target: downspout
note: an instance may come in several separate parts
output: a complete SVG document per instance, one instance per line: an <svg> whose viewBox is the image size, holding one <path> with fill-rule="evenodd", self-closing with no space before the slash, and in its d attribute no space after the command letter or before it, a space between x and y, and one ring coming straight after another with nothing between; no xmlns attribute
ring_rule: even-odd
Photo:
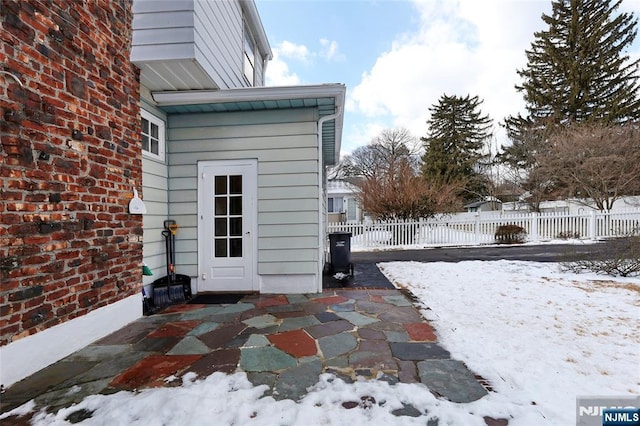
<svg viewBox="0 0 640 426"><path fill-rule="evenodd" d="M323 213L324 209L324 194L323 190L324 184L324 168L322 152L323 152L323 143L322 139L323 135L323 126L324 122L336 119L341 113L340 106L336 106L336 112L330 115L327 115L320 118L317 123L318 151L318 186L319 190L318 205L318 223L319 227L318 242L318 263L319 273L318 292L322 292L322 283L324 260L324 244L323 242L325 238L324 217Z"/></svg>

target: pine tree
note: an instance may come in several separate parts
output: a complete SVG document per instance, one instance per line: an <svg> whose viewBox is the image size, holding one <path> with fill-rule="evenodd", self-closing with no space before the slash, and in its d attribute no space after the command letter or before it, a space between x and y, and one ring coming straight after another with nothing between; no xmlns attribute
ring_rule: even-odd
<svg viewBox="0 0 640 426"><path fill-rule="evenodd" d="M607 126L640 120L640 60L631 61L626 51L633 43L637 34L638 19L631 13L617 13L622 0L553 0L551 15L542 15L543 21L548 25L548 29L535 33L530 49L526 51L528 62L526 68L518 71L523 83L515 88L523 93L527 112L524 117L520 115L505 118L505 126L511 143L500 156L501 161L510 167L519 185L530 197L528 201L533 209L538 209L540 201L548 197L549 181L538 172L538 157L549 150L549 140L554 134L575 123Z"/></svg>
<svg viewBox="0 0 640 426"><path fill-rule="evenodd" d="M640 60L631 62L625 51L633 42L636 36L638 19L630 13L615 13L623 0L554 0L551 15L542 14L542 18L549 29L535 33L535 39L527 53L528 63L526 68L517 72L524 82L516 88L524 94L528 117L513 117L506 120L511 134L517 137L517 131L527 124L535 126L545 119L553 125L581 122L611 124L640 119Z"/></svg>
<svg viewBox="0 0 640 426"><path fill-rule="evenodd" d="M482 152L486 143L492 136L492 121L488 115L483 115L480 109L482 102L477 96L472 97L448 96L444 93L436 103L429 108L431 116L427 122L428 126L428 135L420 139L424 142L425 152L423 159L423 175L427 180L451 184L462 184L465 188L461 196L468 201L486 193L486 179L480 171L480 167L487 154Z"/></svg>

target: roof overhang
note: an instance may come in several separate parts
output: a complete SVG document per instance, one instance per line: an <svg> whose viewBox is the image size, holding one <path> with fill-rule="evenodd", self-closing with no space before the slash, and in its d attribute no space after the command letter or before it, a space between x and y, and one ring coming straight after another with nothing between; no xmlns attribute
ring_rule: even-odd
<svg viewBox="0 0 640 426"><path fill-rule="evenodd" d="M223 90L197 90L185 91L153 92L152 95L158 107L169 114L184 114L193 113L277 110L300 108L317 108L320 118L336 114L336 118L325 121L322 126L322 148L325 165L335 165L339 160L343 125L344 107L346 88L344 84L323 84L321 85L266 87L254 87Z"/></svg>

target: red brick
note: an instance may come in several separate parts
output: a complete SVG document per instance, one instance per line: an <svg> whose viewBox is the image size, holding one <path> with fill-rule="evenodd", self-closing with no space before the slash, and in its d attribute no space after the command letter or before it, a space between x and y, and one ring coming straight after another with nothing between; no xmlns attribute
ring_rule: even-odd
<svg viewBox="0 0 640 426"><path fill-rule="evenodd" d="M46 300L50 302L51 302L69 295L69 288L62 288L52 292L48 293L46 296Z"/></svg>
<svg viewBox="0 0 640 426"><path fill-rule="evenodd" d="M41 255L39 256L32 256L22 261L22 264L27 265L32 265L43 264L49 261L50 260L50 256L45 255Z"/></svg>
<svg viewBox="0 0 640 426"><path fill-rule="evenodd" d="M79 2L24 0L3 3L3 30L0 34L0 60L6 69L20 75L25 85L11 84L0 88L6 118L0 125L3 166L0 170L1 205L0 254L19 257L22 267L2 273L2 291L15 292L26 286L43 286L44 293L17 304L1 298L0 318L1 345L87 313L139 291L141 276L130 272L138 269L142 258L142 244L126 244L130 238L139 238L143 218L128 215L125 195L130 192L130 183L142 179L139 133L139 70L128 62L130 52L121 46L131 46L132 20L131 2L127 0L83 3ZM91 261L92 252L82 252L102 245L109 256L108 260L98 265ZM39 222L62 223L62 228L44 235L38 227ZM84 134L82 142L72 139L71 133L76 128ZM49 154L49 159L38 159L41 153ZM105 284L92 289L97 279ZM71 21L60 16L72 16Z"/></svg>

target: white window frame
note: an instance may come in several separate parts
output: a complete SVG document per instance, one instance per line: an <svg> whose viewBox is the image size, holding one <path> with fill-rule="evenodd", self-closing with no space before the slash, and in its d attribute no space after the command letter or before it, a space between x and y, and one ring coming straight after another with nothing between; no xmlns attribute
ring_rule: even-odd
<svg viewBox="0 0 640 426"><path fill-rule="evenodd" d="M243 71L244 77L251 87L255 86L256 78L256 44L252 35L245 21L244 27L243 42ZM248 52L247 45L251 48L251 53Z"/></svg>
<svg viewBox="0 0 640 426"><path fill-rule="evenodd" d="M143 148L142 149L143 156L153 159L157 160L164 161L165 157L165 122L160 118L152 114L145 110L141 110L141 118L146 119L149 123L158 127L158 152L157 154ZM145 133L146 129L142 129L141 136L144 134L151 138L150 134Z"/></svg>

